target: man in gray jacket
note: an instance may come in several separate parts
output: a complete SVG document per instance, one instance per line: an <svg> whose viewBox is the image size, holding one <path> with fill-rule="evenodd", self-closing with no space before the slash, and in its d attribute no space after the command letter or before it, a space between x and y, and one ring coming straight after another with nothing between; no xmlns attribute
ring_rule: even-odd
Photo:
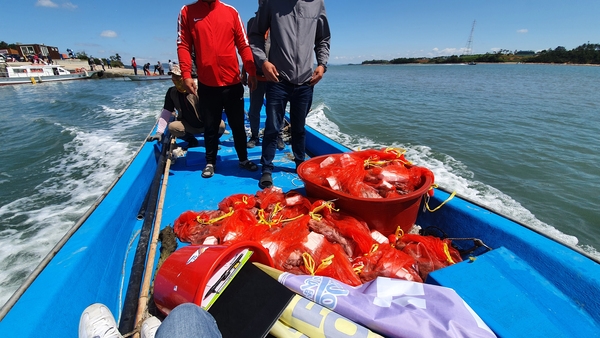
<svg viewBox="0 0 600 338"><path fill-rule="evenodd" d="M264 0L259 6L256 18L250 29L249 38L257 67L262 70L267 81L266 90L266 118L261 157L262 175L258 187L265 188L273 185L272 174L274 168L273 161L275 154L278 133L283 120L287 103L290 102L291 143L296 167L305 160L305 120L312 104L314 85L320 81L327 68L330 46L330 32L325 10L324 0L304 0L288 1ZM265 36L268 30L271 44L268 56L265 51ZM315 52L317 67L313 70L313 51Z"/></svg>

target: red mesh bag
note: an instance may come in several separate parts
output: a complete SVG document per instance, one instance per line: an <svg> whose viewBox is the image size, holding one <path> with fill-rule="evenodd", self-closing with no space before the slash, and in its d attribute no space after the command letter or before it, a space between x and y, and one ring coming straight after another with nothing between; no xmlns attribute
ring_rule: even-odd
<svg viewBox="0 0 600 338"><path fill-rule="evenodd" d="M382 255L378 261L375 270L377 276L396 278L412 281L423 282L423 280L415 269L416 265L415 259L411 256L390 246L385 245L378 248L382 251Z"/></svg>
<svg viewBox="0 0 600 338"><path fill-rule="evenodd" d="M429 273L436 270L462 261L459 252L451 246L450 240L442 240L433 236L424 236L412 234L406 234L399 239L396 247L415 258L417 265L417 270L422 279L425 281Z"/></svg>
<svg viewBox="0 0 600 338"><path fill-rule="evenodd" d="M281 189L273 186L272 187L266 188L256 193L257 207L266 210L270 209L278 203L283 205L285 202L285 197Z"/></svg>
<svg viewBox="0 0 600 338"><path fill-rule="evenodd" d="M250 210L241 208L233 211L230 216L224 218L221 228L221 236L223 244L230 244L241 241L250 239L249 236L257 223L255 214Z"/></svg>
<svg viewBox="0 0 600 338"><path fill-rule="evenodd" d="M230 208L234 210L243 209L251 209L255 207L256 203L256 199L254 195L240 194L236 194L227 197L218 204L218 208L222 211L226 213L230 211Z"/></svg>
<svg viewBox="0 0 600 338"><path fill-rule="evenodd" d="M340 245L331 243L324 238L317 247L308 247L305 245L306 250L303 254L303 259L304 263L302 270L307 274L331 277L337 280L352 286L357 286L362 284L360 279L353 269L349 258Z"/></svg>
<svg viewBox="0 0 600 338"><path fill-rule="evenodd" d="M202 244L205 239L210 236L214 236L220 239L220 223L216 222L212 224L209 220L216 219L222 215L222 212L217 210L215 211L203 211L201 212L187 211L181 214L174 222L174 231L176 235L181 242L188 242L194 244Z"/></svg>
<svg viewBox="0 0 600 338"><path fill-rule="evenodd" d="M340 212L335 212L326 217L326 219L331 219L334 225L344 237L353 241L356 245L357 250L354 251L353 257L367 253L370 251L372 246L375 242L372 237L369 229L366 223L358 221L357 219L353 217Z"/></svg>
<svg viewBox="0 0 600 338"><path fill-rule="evenodd" d="M378 273L377 268L377 264L379 260L383 255L383 250L379 250L379 245L373 245L370 251L361 256L359 256L353 260L352 264L353 268L358 274L362 282L367 282L372 280L376 278Z"/></svg>
<svg viewBox="0 0 600 338"><path fill-rule="evenodd" d="M309 234L308 223L310 216L306 215L287 223L284 227L276 229L263 238L260 242L269 252L273 260L275 268L285 271L299 273L298 267L302 265L301 250L303 246L302 244Z"/></svg>

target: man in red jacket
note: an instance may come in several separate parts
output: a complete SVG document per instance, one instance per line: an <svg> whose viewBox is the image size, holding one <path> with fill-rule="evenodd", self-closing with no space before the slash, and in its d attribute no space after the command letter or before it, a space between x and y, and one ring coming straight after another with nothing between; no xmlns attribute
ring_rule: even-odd
<svg viewBox="0 0 600 338"><path fill-rule="evenodd" d="M200 103L200 110L205 122L205 134L206 160L207 164L202 173L202 177L207 178L214 176L218 147L218 133L222 111L224 110L233 135L235 148L239 159L241 168L252 171L258 170L258 166L247 158L246 137L244 125L244 111L243 88L240 77L240 69L236 52L236 48L249 75L250 91L254 90L256 83L256 70L253 57L241 19L236 9L218 0L202 0L182 7L178 20L177 52L185 86L189 93L197 93ZM192 76L192 50L195 54L198 82L197 86Z"/></svg>

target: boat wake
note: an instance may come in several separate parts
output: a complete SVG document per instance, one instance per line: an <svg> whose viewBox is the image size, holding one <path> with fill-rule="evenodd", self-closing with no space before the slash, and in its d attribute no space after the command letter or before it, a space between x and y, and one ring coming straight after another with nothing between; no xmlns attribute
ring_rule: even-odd
<svg viewBox="0 0 600 338"><path fill-rule="evenodd" d="M146 86L138 89L141 93L123 95L104 105L94 104L83 117L91 122L84 127L71 125L66 122L54 122L55 130L49 137L55 139L57 131L66 141L62 147L64 151L53 154L49 159L45 159L40 171L43 176L40 183L23 197L0 206L0 274L0 306L4 304L60 239L78 220L111 183L135 153L143 136L147 133L157 114L156 106L162 104L162 96L154 92L164 92L162 88L158 90ZM139 97L157 97L156 103L150 100L134 100ZM0 181L11 179L4 174L0 176ZM146 118L150 123L139 123Z"/></svg>
<svg viewBox="0 0 600 338"><path fill-rule="evenodd" d="M510 218L519 221L544 234L570 246L576 246L591 256L600 259L600 252L595 248L588 245L579 247L577 237L566 234L536 218L533 214L518 202L498 189L473 179L474 173L467 168L465 164L448 155L437 153L429 147L421 145L407 145L399 143L385 144L380 144L363 135L349 135L342 132L336 124L326 117L330 109L325 103L319 103L309 114L306 121L308 125L336 141L354 150L370 148L393 147L406 149L406 158L418 165L427 167L435 173L435 183L442 188L451 192L454 191L459 195L484 206Z"/></svg>

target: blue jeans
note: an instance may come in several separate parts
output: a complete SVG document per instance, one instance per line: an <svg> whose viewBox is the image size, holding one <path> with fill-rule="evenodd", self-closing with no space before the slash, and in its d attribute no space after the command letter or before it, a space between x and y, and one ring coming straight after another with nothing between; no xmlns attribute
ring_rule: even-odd
<svg viewBox="0 0 600 338"><path fill-rule="evenodd" d="M259 132L260 118L260 112L264 102L264 98L266 85L266 81L257 81L257 86L255 90L250 93L250 105L248 113L249 120L251 132L251 138L258 139Z"/></svg>
<svg viewBox="0 0 600 338"><path fill-rule="evenodd" d="M159 327L154 338L170 338L189 337L218 338L222 337L217 325L212 315L201 308L197 305L192 303L184 303L173 309Z"/></svg>
<svg viewBox="0 0 600 338"><path fill-rule="evenodd" d="M266 88L266 118L262 149L261 164L263 173L272 173L274 168L273 161L276 151L277 143L277 139L285 114L286 107L289 101L290 107L291 142L294 159L296 166L303 162L305 158L305 121L312 104L314 87L307 83L299 85L280 80L280 82L268 82Z"/></svg>

